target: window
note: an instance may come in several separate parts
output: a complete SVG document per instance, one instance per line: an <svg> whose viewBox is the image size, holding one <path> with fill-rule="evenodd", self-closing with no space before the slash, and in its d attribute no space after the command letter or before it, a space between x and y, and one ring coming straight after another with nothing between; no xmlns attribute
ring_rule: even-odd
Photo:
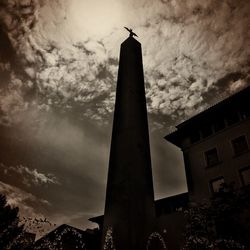
<svg viewBox="0 0 250 250"><path fill-rule="evenodd" d="M243 186L249 185L250 183L250 166L249 166L245 168L244 168L239 171L241 179Z"/></svg>
<svg viewBox="0 0 250 250"><path fill-rule="evenodd" d="M214 131L217 132L225 128L225 122L222 116L220 119L218 116L218 120L217 118L215 122L214 120Z"/></svg>
<svg viewBox="0 0 250 250"><path fill-rule="evenodd" d="M212 149L207 151L206 150L205 154L207 166L211 166L215 165L219 163L219 157L218 159L217 149L215 148Z"/></svg>
<svg viewBox="0 0 250 250"><path fill-rule="evenodd" d="M205 138L211 135L212 135L213 131L212 130L212 126L209 124L204 126L201 128L202 137Z"/></svg>
<svg viewBox="0 0 250 250"><path fill-rule="evenodd" d="M233 141L232 139L232 143L234 150L235 155L238 155L248 151L248 145L246 139L246 137L245 136L241 136L237 138L236 137Z"/></svg>
<svg viewBox="0 0 250 250"><path fill-rule="evenodd" d="M190 136L190 139L191 143L194 143L199 141L200 139L200 134L198 130L197 131L193 131Z"/></svg>
<svg viewBox="0 0 250 250"><path fill-rule="evenodd" d="M220 176L222 177L218 177L215 179L210 181L210 187L213 193L216 193L222 190L223 188L223 186L222 186L224 183L224 177Z"/></svg>
<svg viewBox="0 0 250 250"><path fill-rule="evenodd" d="M240 113L241 119L244 119L242 120L249 118L250 116L250 112L249 108L245 107L243 107L244 108L241 108Z"/></svg>
<svg viewBox="0 0 250 250"><path fill-rule="evenodd" d="M234 124L238 122L239 121L239 117L237 112L236 111L232 111L232 112L226 115L227 126L228 124L229 126Z"/></svg>

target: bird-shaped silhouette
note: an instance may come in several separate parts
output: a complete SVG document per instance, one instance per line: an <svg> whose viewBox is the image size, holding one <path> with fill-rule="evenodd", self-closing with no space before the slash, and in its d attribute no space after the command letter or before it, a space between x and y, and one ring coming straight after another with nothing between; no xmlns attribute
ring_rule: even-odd
<svg viewBox="0 0 250 250"><path fill-rule="evenodd" d="M139 37L133 32L133 30L126 27L123 27L130 33L130 37L137 36L135 37Z"/></svg>

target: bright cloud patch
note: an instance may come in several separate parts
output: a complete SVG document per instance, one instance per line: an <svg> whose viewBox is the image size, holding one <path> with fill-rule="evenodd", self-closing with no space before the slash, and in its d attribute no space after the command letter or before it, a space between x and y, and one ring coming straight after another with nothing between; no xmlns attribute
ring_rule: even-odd
<svg viewBox="0 0 250 250"><path fill-rule="evenodd" d="M54 184L59 184L59 182L56 177L52 174L44 174L37 171L37 169L30 169L26 166L21 165L13 166L6 166L2 163L0 163L0 171L5 175L10 176L19 175L16 177L22 179L23 184L27 186L35 185Z"/></svg>

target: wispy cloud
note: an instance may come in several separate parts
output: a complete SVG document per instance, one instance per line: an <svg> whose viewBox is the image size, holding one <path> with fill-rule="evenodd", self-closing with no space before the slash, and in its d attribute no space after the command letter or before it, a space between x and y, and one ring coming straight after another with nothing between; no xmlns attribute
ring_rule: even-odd
<svg viewBox="0 0 250 250"><path fill-rule="evenodd" d="M35 210L36 205L39 211L42 204L42 206L46 205L47 206L49 204L48 201L41 199L38 198L32 194L14 186L5 183L1 181L0 182L0 193L6 195L8 204L12 206L19 207L20 212L22 216L33 217L41 217L42 213L38 211L35 211Z"/></svg>
<svg viewBox="0 0 250 250"><path fill-rule="evenodd" d="M1 163L0 164L0 172L5 175L11 177L15 179L16 178L23 181L22 182L23 184L29 187L33 185L36 186L54 184L60 185L58 178L57 180L57 177L50 173L46 174L40 172L39 173L37 169L31 169L26 166L21 165L13 166L6 166L5 164Z"/></svg>

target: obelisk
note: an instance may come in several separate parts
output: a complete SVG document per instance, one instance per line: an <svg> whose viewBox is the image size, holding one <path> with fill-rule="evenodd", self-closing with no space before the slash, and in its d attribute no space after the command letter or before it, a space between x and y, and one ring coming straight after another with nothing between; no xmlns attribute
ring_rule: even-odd
<svg viewBox="0 0 250 250"><path fill-rule="evenodd" d="M148 126L146 102L141 48L141 44L130 34L130 37L125 40L121 45L115 107L113 122L113 127L111 144L106 198L102 242L102 249L131 250L145 250L148 237L152 230L155 218L154 197L152 175L150 151Z"/></svg>

